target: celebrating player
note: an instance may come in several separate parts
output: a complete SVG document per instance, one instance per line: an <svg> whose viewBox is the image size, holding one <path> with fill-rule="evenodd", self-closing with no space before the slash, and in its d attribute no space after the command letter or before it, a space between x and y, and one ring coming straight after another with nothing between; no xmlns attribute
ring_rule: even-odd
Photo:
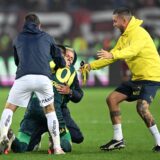
<svg viewBox="0 0 160 160"><path fill-rule="evenodd" d="M50 78L51 78L51 70L49 65L49 61L51 56L60 68L65 66L65 62L62 56L60 50L56 46L51 36L41 30L40 27L41 26L40 21L37 15L31 13L27 15L26 14L24 26L22 32L20 32L14 42L14 54L15 62L17 66L16 79L10 91L9 96L1 117L0 126L0 153L3 153L8 146L9 141L7 137L8 130L12 122L12 118L13 112L15 112L18 106L27 107L32 94L34 92L40 101L41 105L44 109L47 120L48 129L52 138L54 146L54 154L65 154L61 148L60 144L59 129L59 125L53 104L54 98L53 90Z"/></svg>
<svg viewBox="0 0 160 160"><path fill-rule="evenodd" d="M132 76L132 80L122 84L114 91L107 97L107 102L114 131L113 138L111 141L100 147L101 150L105 150L107 151L115 149L123 148L125 147L123 135L121 125L121 114L119 104L120 103L126 100L129 101L133 101L137 100L137 111L152 134L155 140L155 146L153 147L153 151L160 152L160 136L159 131L156 125L153 117L149 110L150 103L151 103L155 96L157 89L160 84L160 58L157 51L153 41L149 34L141 25L143 21L135 18L131 13L131 11L127 8L122 7L117 9L113 13L113 26L117 28L121 31L121 35L115 47L109 52L102 49L97 53L99 59L94 61L89 64L86 64L82 67L80 69L84 75L90 70L99 69L108 65L120 59L125 60L131 72Z"/></svg>

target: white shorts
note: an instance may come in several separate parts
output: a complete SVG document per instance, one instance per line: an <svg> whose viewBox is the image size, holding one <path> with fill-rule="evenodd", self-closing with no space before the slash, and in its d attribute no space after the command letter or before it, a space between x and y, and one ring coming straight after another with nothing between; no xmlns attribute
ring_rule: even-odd
<svg viewBox="0 0 160 160"><path fill-rule="evenodd" d="M41 75L27 75L15 80L13 85L10 91L9 96L7 102L8 102L17 106L23 107L27 107L31 97L32 93L34 92L40 101L40 105L43 107L44 107L52 103L53 103L54 99L53 87L51 81L47 76Z"/></svg>

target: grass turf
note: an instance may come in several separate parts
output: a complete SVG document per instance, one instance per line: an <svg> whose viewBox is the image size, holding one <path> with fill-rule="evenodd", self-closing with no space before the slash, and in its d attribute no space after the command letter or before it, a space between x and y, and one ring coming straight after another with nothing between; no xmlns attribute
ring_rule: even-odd
<svg viewBox="0 0 160 160"><path fill-rule="evenodd" d="M19 153L12 153L12 152L7 155L0 155L0 160L36 160L34 159L43 160L80 160L89 160L87 159L96 160L150 160L148 159L156 160L160 160L160 153L153 153L151 150L154 144L154 140L148 130L145 126L143 122L136 112L135 102L132 103L124 102L121 105L123 132L125 139L126 144L126 148L122 150L117 150L108 152L104 152L99 150L99 146L109 141L112 137L112 127L109 116L107 106L106 108L105 100L106 96L115 88L109 88L96 88L84 89L85 96L81 102L77 104L70 103L69 106L73 117L80 127L84 135L85 139L83 143L78 145L73 143L73 151L69 154L57 156L47 154L48 144L48 137L49 136L45 135L42 140L42 146L39 151L17 154ZM160 104L160 92L158 92L156 97L150 108L152 112L159 127L160 127L160 114L159 110ZM20 121L22 119L25 109L21 108L14 114L13 120L12 127L15 133L17 133ZM0 88L0 113L1 113L7 97L9 90Z"/></svg>

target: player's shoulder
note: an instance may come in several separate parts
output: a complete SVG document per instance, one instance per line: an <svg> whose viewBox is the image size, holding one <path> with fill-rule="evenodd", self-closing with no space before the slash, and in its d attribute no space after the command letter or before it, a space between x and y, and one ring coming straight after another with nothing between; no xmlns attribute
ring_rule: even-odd
<svg viewBox="0 0 160 160"><path fill-rule="evenodd" d="M48 32L42 31L42 35L43 34L48 37L50 37L52 36L47 33Z"/></svg>
<svg viewBox="0 0 160 160"><path fill-rule="evenodd" d="M138 33L142 34L147 35L145 34L150 34L148 32L144 27L140 26L138 27L137 28ZM140 34L138 34L138 35L139 35Z"/></svg>
<svg viewBox="0 0 160 160"><path fill-rule="evenodd" d="M54 40L53 36L52 36L46 32L44 31L42 31L42 35L48 40L53 43L54 41Z"/></svg>
<svg viewBox="0 0 160 160"><path fill-rule="evenodd" d="M13 46L16 45L16 44L18 40L18 34L13 40L12 44Z"/></svg>

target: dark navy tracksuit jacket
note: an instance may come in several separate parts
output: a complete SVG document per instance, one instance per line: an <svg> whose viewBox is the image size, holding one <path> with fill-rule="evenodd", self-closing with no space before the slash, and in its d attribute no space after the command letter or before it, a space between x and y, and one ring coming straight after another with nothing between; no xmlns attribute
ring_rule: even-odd
<svg viewBox="0 0 160 160"><path fill-rule="evenodd" d="M52 58L56 64L57 68L65 66L65 62L61 54L60 49L56 46L54 41L52 37L48 34L43 31L39 30L37 26L34 23L30 22L29 23L25 23L23 29L14 41L13 45L14 49L14 55L15 63L17 66L16 79L28 74L35 74L44 75L50 78L51 74L49 63L51 59Z"/></svg>

